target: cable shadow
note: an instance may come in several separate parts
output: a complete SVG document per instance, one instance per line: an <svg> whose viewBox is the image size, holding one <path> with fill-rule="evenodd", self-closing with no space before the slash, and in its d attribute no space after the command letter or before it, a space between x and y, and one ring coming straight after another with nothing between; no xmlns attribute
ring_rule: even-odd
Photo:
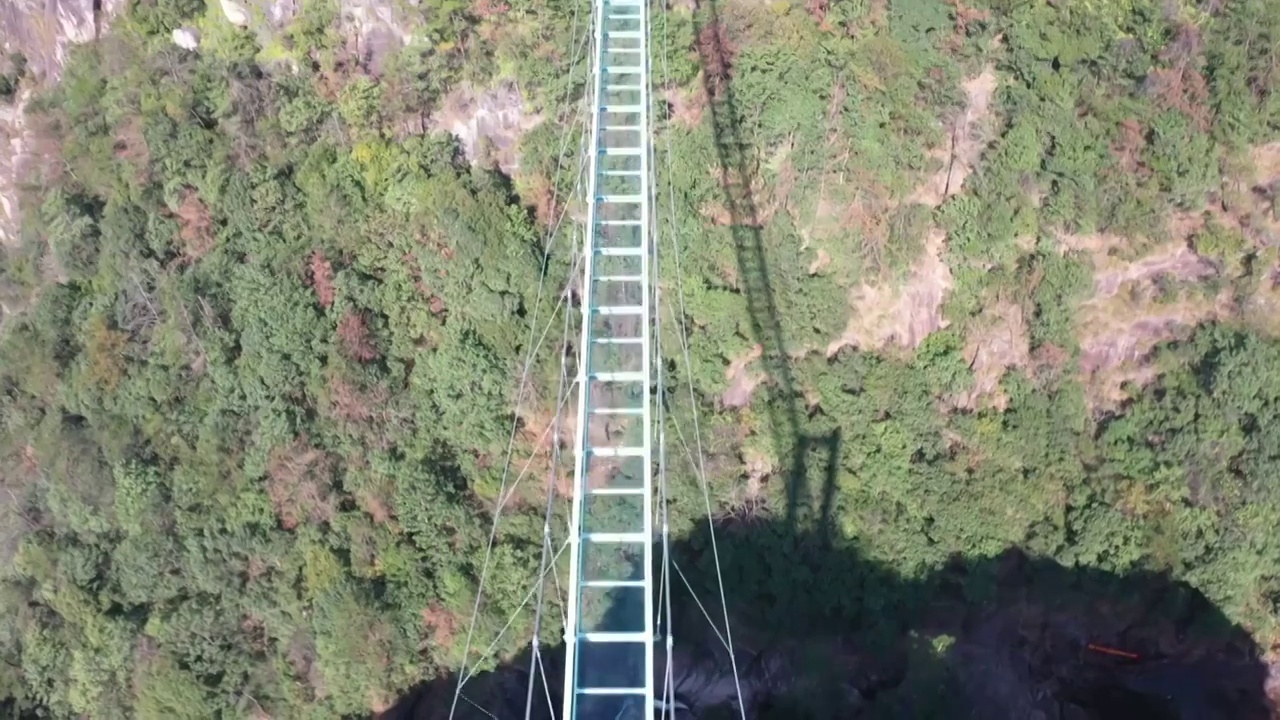
<svg viewBox="0 0 1280 720"><path fill-rule="evenodd" d="M802 418L801 395L797 387L771 279L760 214L751 189L758 179L750 149L741 134L739 102L731 79L733 58L715 0L710 0L700 7L706 11L705 22L695 13L696 46L719 168L723 200L730 219L730 230L737 265L739 289L745 298L752 339L762 348L761 363L772 386L766 408L769 417L776 460L786 466L787 522L795 533L803 519L810 518L807 457L812 450L826 450L825 468L833 468L838 460L838 436L806 437ZM830 501L834 495L835 474L827 471L821 495L823 500L818 516L821 527L827 527L831 519Z"/></svg>

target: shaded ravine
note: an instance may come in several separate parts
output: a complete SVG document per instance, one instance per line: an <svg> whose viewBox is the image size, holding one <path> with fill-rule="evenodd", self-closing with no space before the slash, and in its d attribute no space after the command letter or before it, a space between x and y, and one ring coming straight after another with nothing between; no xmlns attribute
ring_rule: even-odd
<svg viewBox="0 0 1280 720"><path fill-rule="evenodd" d="M1120 574L1062 566L1054 561L1030 558L1013 548L997 558L956 561L922 578L903 578L895 569L864 558L855 545L822 535L794 537L787 521L769 522L721 524L717 529L748 719L761 720L788 718L897 718L1235 720L1261 720L1274 716L1266 691L1268 668L1251 637L1192 587L1155 572ZM687 592L675 594L677 699L690 708L681 718L737 718L727 654ZM525 653L467 682L455 719L524 719L528 658ZM410 692L378 720L447 719L456 677L440 678ZM673 552L704 602L714 597L714 574L708 568L706 528L676 543ZM558 716L563 651L543 649L549 687L536 686L532 719L547 720Z"/></svg>

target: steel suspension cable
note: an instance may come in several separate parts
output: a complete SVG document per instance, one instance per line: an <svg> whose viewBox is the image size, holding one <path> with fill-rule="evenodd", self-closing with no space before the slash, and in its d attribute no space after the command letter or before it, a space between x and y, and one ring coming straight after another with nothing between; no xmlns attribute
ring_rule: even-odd
<svg viewBox="0 0 1280 720"><path fill-rule="evenodd" d="M683 283L683 273L680 261L682 249L675 220L676 207L671 143L669 138L664 150L668 196L668 223L671 236L679 313L677 317L677 323L689 396L695 442L697 446L697 464L695 470L701 487L707 519L720 602L725 626L725 641L733 675L740 720L746 720L746 716L736 655L734 651L725 591L705 468L705 453L702 444L697 408L697 396L693 385L687 323L687 312ZM661 48L660 63L664 85L670 82L668 30L667 16L669 12L668 0L662 0L663 16L663 32L660 41ZM670 123L669 110L666 119Z"/></svg>
<svg viewBox="0 0 1280 720"><path fill-rule="evenodd" d="M506 622L495 638L481 655L481 658L487 658L492 652L514 623L516 619L534 597L535 589L530 588L516 609L511 613ZM553 564L563 553L569 546L567 538L560 546L552 560ZM462 682L463 686L470 681L479 671L473 667L472 672L466 675Z"/></svg>
<svg viewBox="0 0 1280 720"><path fill-rule="evenodd" d="M549 690L550 686L545 667L541 655L537 656L537 663L543 685L544 694L548 707L549 713L548 717L554 720L555 716L555 707Z"/></svg>
<svg viewBox="0 0 1280 720"><path fill-rule="evenodd" d="M450 708L449 719L453 720L466 674L466 667L470 652L496 537L508 478L527 385L537 347L534 343L537 327L537 321L544 293L551 251L558 233L559 225L566 211L562 209L558 219L549 226L543 248L543 255L533 313L531 318L526 357L517 391L515 412L512 422L494 516L487 544L472 613L464 646L458 681ZM574 121L563 128L552 186L552 208L558 198L558 178L563 165L563 158L568 146L570 131L582 114L581 105ZM583 38L572 54L565 102L572 90L572 79L584 49L587 33L583 33ZM580 13L580 3L575 2L571 33L574 38L578 32Z"/></svg>
<svg viewBox="0 0 1280 720"><path fill-rule="evenodd" d="M665 622L663 626L665 661L664 666L662 715L673 720L675 709L674 701L673 662L674 631L670 587L670 527L668 511L668 487L666 445L666 412L665 365L663 361L661 312L660 255L661 236L658 230L659 223L655 214L653 219L652 265L655 269L655 279L653 283L653 329L656 376L655 384L659 499L662 557L659 591ZM653 207L658 208L658 194L656 178L652 178L650 184ZM649 148L651 173L656 174L655 150L651 142ZM665 5L663 46L665 52Z"/></svg>
<svg viewBox="0 0 1280 720"><path fill-rule="evenodd" d="M535 593L536 585L531 587L520 604L491 644L479 655L482 659L488 657L502 637L514 622L517 615L523 610ZM539 579L543 581L548 574L556 579L555 563L568 545L568 541L566 538L550 562L549 566ZM556 413L563 412L567 399L576 385L576 379L571 385L563 400L556 408ZM519 483L527 472L529 466L532 462L532 457L525 465L516 481L512 487L512 494L517 488ZM549 426L538 439L539 444L545 440L552 430ZM462 682L463 686L476 674L474 670L466 675Z"/></svg>
<svg viewBox="0 0 1280 720"><path fill-rule="evenodd" d="M550 464L546 485L547 501L545 506L541 555L539 570L528 683L526 695L525 720L531 720L535 675L535 663L540 664L540 635L544 605L545 577L551 546L551 521L557 494L556 489L560 459L560 436L562 412L558 411L553 421ZM566 349L569 341L570 313L567 306L563 316L562 340L560 346L560 371L556 394L557 399L567 396L568 381ZM544 687L547 682L544 675L543 680Z"/></svg>
<svg viewBox="0 0 1280 720"><path fill-rule="evenodd" d="M515 418L507 442L506 458L503 462L502 480L498 488L498 500L495 504L493 522L489 529L489 540L485 547L484 560L480 570L480 581L476 589L476 599L471 611L471 621L467 625L467 635L462 654L462 664L458 672L459 683L454 691L453 703L449 708L449 720L456 714L468 657L471 652L471 643L475 636L476 621L479 617L481 603L484 599L484 585L489 573L489 566L493 559L493 548L498 536L498 526L504 507L515 491L515 486L508 494L507 484L511 471L511 463L515 450L516 435L518 431L532 364L551 323L535 344L534 339L538 321L539 309L544 292L550 255L558 227L568 210L562 210L559 217L548 232L549 238L543 252L543 267L539 280L534 310L530 323L530 345L517 389ZM563 300L563 296L553 311L552 320ZM552 192L552 203L556 204L557 192ZM523 477L522 472L516 483Z"/></svg>

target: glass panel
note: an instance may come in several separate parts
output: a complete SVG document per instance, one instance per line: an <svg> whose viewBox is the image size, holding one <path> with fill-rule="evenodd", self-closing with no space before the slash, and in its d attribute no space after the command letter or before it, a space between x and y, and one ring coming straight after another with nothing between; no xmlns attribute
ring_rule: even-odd
<svg viewBox="0 0 1280 720"><path fill-rule="evenodd" d="M630 381L626 382L605 382L598 380L591 380L588 399L590 409L611 409L642 408L649 392L647 383ZM610 445L616 445L616 443L608 442L599 444Z"/></svg>
<svg viewBox="0 0 1280 720"><path fill-rule="evenodd" d="M586 467L588 488L636 488L643 487L646 480L644 457L603 457L595 455L588 455Z"/></svg>
<svg viewBox="0 0 1280 720"><path fill-rule="evenodd" d="M609 148L631 148L640 146L642 137L640 132L636 130L607 129L602 131L599 146Z"/></svg>
<svg viewBox="0 0 1280 720"><path fill-rule="evenodd" d="M643 237L642 228L638 223L631 225L600 225L597 230L595 242L595 247L624 247L637 248L641 246Z"/></svg>
<svg viewBox="0 0 1280 720"><path fill-rule="evenodd" d="M576 701L575 710L576 720L645 720L644 715L645 708L643 694L630 696L579 695Z"/></svg>
<svg viewBox="0 0 1280 720"><path fill-rule="evenodd" d="M641 168L641 158L637 155L602 155L598 158L597 169L603 171L607 170L612 171L624 170L629 171L639 172Z"/></svg>
<svg viewBox="0 0 1280 720"><path fill-rule="evenodd" d="M618 126L639 126L641 119L640 113L634 112L626 112L610 111L602 114L601 119L601 125ZM628 57L626 54L616 56L622 58Z"/></svg>
<svg viewBox="0 0 1280 720"><path fill-rule="evenodd" d="M639 280L597 280L593 290L593 300L599 305L639 305L643 302L645 288Z"/></svg>
<svg viewBox="0 0 1280 720"><path fill-rule="evenodd" d="M642 632L646 630L645 609L645 587L583 587L580 607L598 610L590 614L593 620L589 625L585 620L579 625L583 632ZM588 616L584 609L582 617Z"/></svg>
<svg viewBox="0 0 1280 720"><path fill-rule="evenodd" d="M625 221L639 220L641 216L641 204L637 202L616 202L598 201L597 206L597 220L606 221L610 220Z"/></svg>
<svg viewBox="0 0 1280 720"><path fill-rule="evenodd" d="M643 532L646 509L645 497L641 495L598 495L588 494L584 499L582 526L585 532Z"/></svg>
<svg viewBox="0 0 1280 720"><path fill-rule="evenodd" d="M578 674L578 688L610 688L645 687L645 652L647 643L641 642L613 643L598 643L579 641L576 661Z"/></svg>
<svg viewBox="0 0 1280 720"><path fill-rule="evenodd" d="M582 564L580 576L583 581L592 580L643 580L644 547L646 543L618 543L596 542L584 537L581 541L581 552Z"/></svg>
<svg viewBox="0 0 1280 720"><path fill-rule="evenodd" d="M605 52L620 49L640 49L640 38L632 37L617 37L606 31L604 41L604 48Z"/></svg>
<svg viewBox="0 0 1280 720"><path fill-rule="evenodd" d="M593 258L594 274L602 276L606 275L619 276L639 276L642 271L642 265L643 259L641 255L613 256L598 255Z"/></svg>
<svg viewBox="0 0 1280 720"><path fill-rule="evenodd" d="M640 195L643 188L640 174L628 174L626 175L600 175L597 179L597 190L601 195L618 194Z"/></svg>
<svg viewBox="0 0 1280 720"><path fill-rule="evenodd" d="M597 343L592 346L589 353L589 371L593 373L604 372L638 371L643 370L643 364L645 356L645 346L641 343L621 344L615 343L605 344Z"/></svg>
<svg viewBox="0 0 1280 720"><path fill-rule="evenodd" d="M592 448L640 447L643 443L644 417L640 415L614 413L593 415L591 419L590 435L589 440ZM598 404L593 403L591 408L599 408Z"/></svg>
<svg viewBox="0 0 1280 720"><path fill-rule="evenodd" d="M641 338L647 318L636 315L606 315L592 312L590 333L592 338ZM597 306L606 304L596 300L593 296L592 301ZM598 270L596 274L605 274Z"/></svg>
<svg viewBox="0 0 1280 720"><path fill-rule="evenodd" d="M606 3L605 7L608 15L613 16L626 16L639 17L641 13L645 8L640 5L617 5L610 3Z"/></svg>
<svg viewBox="0 0 1280 720"><path fill-rule="evenodd" d="M623 14L616 11L607 12L606 23L604 27L606 31L638 31L641 29L639 17L617 17Z"/></svg>
<svg viewBox="0 0 1280 720"><path fill-rule="evenodd" d="M606 85L640 85L642 82L642 76L640 73L628 70L624 71L613 68L605 68L606 72ZM631 63L619 63L619 67L625 67L633 64Z"/></svg>
<svg viewBox="0 0 1280 720"><path fill-rule="evenodd" d="M605 56L605 63L609 65L622 66L634 66L642 62L643 56L641 52L613 52L606 50Z"/></svg>
<svg viewBox="0 0 1280 720"><path fill-rule="evenodd" d="M614 105L638 105L643 101L641 91L637 89L622 89L606 85L603 92L605 104Z"/></svg>

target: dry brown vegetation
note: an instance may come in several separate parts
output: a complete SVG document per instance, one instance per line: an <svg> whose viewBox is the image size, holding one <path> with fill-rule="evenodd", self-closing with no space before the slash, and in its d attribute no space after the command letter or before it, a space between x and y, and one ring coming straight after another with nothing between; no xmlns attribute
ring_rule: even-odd
<svg viewBox="0 0 1280 720"><path fill-rule="evenodd" d="M336 511L336 499L330 494L334 462L325 452L312 446L306 437L299 437L292 444L275 448L269 457L267 491L277 515L285 528L295 528L302 520L318 524L331 521Z"/></svg>
<svg viewBox="0 0 1280 720"><path fill-rule="evenodd" d="M1203 44L1199 28L1190 22L1184 22L1179 27L1173 39L1159 56L1165 67L1153 69L1148 75L1145 88L1163 108L1181 112L1186 115L1203 130L1208 130L1210 121L1208 84L1201 72Z"/></svg>
<svg viewBox="0 0 1280 720"><path fill-rule="evenodd" d="M1141 153L1147 144L1144 130L1140 122L1135 119L1127 119L1121 122L1119 136L1112 146L1112 152L1119 162L1121 168L1124 172L1144 178L1150 175L1150 169L1145 166L1140 159Z"/></svg>
<svg viewBox="0 0 1280 720"><path fill-rule="evenodd" d="M558 450L561 454L562 462L554 479L555 485L552 491L563 497L571 497L573 492L573 477L572 466L562 461L571 451L571 445L576 422L576 407L572 399L562 405L558 416L553 412L552 403L541 399L537 391L530 390L529 400L522 404L521 415L517 431L518 446L529 449L527 456L520 458L520 470L529 476L533 490L521 496L538 501L544 500L554 454Z"/></svg>
<svg viewBox="0 0 1280 720"><path fill-rule="evenodd" d="M739 167L712 167L711 172L722 190L722 197L727 199L709 201L700 209L701 215L714 225L744 227L756 229L765 227L777 213L786 211L789 197L797 179L789 160L790 146L784 145L776 150L770 162L779 168L775 178L767 181L762 173Z"/></svg>
<svg viewBox="0 0 1280 720"><path fill-rule="evenodd" d="M728 385L720 397L720 406L727 409L741 408L750 405L752 395L757 386L767 379L763 373L754 373L749 371L748 367L763 355L763 345L757 343L753 348L732 360L725 372L725 379Z"/></svg>
<svg viewBox="0 0 1280 720"><path fill-rule="evenodd" d="M891 346L914 348L929 334L948 325L942 314L942 306L952 283L951 270L944 260L947 234L940 229L931 227L924 242L922 255L911 264L904 280L898 283L877 278L866 279L850 291L849 300L852 312L845 331L825 349L829 358L848 345L863 349L881 349ZM937 207L947 198L960 192L967 177L973 172L987 143L993 117L992 102L998 81L994 68L988 65L981 73L965 81L963 86L967 96L966 108L950 122L948 145L930 152L943 165L909 195L905 203ZM873 185L846 208L843 225L857 229L863 239L863 267L881 267L880 257L889 236L888 216L900 204L884 192L875 192Z"/></svg>
<svg viewBox="0 0 1280 720"><path fill-rule="evenodd" d="M725 91L737 52L737 48L731 37L728 27L722 21L713 21L702 26L696 39L697 53L702 62L702 71L712 100L719 98Z"/></svg>
<svg viewBox="0 0 1280 720"><path fill-rule="evenodd" d="M216 242L211 216L208 207L198 196L194 188L186 187L181 191L179 205L174 214L179 226L179 236L183 253L182 261L188 263L195 262L212 250Z"/></svg>
<svg viewBox="0 0 1280 720"><path fill-rule="evenodd" d="M338 322L337 333L339 345L345 354L352 359L362 363L371 361L378 358L380 354L372 335L368 327L368 323L363 314L352 310L346 310Z"/></svg>
<svg viewBox="0 0 1280 720"><path fill-rule="evenodd" d="M459 620L455 615L437 602L422 610L422 619L424 627L431 632L431 641L436 647L445 648L451 648L459 626Z"/></svg>
<svg viewBox="0 0 1280 720"><path fill-rule="evenodd" d="M708 108L708 99L705 91L700 84L691 89L673 88L666 89L663 94L669 108L670 121L679 126L687 128L696 128L702 123L704 114Z"/></svg>
<svg viewBox="0 0 1280 720"><path fill-rule="evenodd" d="M328 415L344 422L359 424L366 423L385 416L390 395L386 388L379 386L369 389L363 389L335 374L330 378L328 386Z"/></svg>
<svg viewBox="0 0 1280 720"><path fill-rule="evenodd" d="M285 652L285 659L293 673L297 677L306 681L301 688L313 697L318 698L325 696L326 690L322 672L317 661L317 652L314 638L304 630L298 630L291 637Z"/></svg>
<svg viewBox="0 0 1280 720"><path fill-rule="evenodd" d="M135 116L130 118L122 123L117 131L113 149L115 157L130 165L133 169L137 180L141 182L147 178L151 161L150 151L143 134L143 124L140 118ZM192 191L188 187L183 193Z"/></svg>
<svg viewBox="0 0 1280 720"><path fill-rule="evenodd" d="M334 274L331 262L325 256L324 252L318 250L312 253L309 263L310 280L318 301L322 307L329 308L333 304L335 293L333 282Z"/></svg>

